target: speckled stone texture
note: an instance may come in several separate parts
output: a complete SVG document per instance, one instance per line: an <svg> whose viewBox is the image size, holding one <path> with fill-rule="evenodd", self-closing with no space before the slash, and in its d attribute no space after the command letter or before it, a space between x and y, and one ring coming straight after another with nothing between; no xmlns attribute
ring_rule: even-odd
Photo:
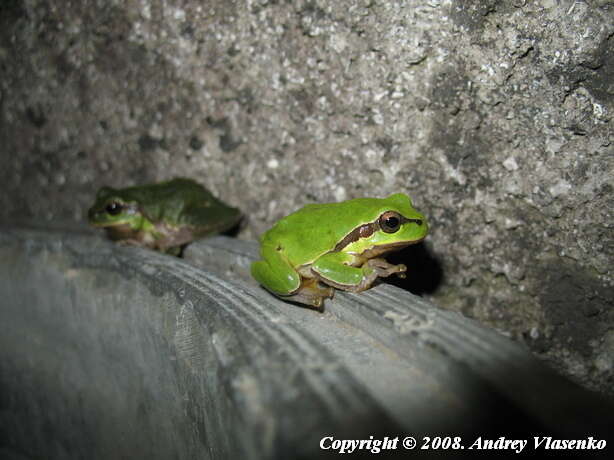
<svg viewBox="0 0 614 460"><path fill-rule="evenodd" d="M588 387L611 392L614 387L613 229L614 141L614 1L550 1L331 0L291 1L214 0L114 1L4 0L0 5L0 151L2 156L0 210L1 220L81 220L99 185L122 186L185 175L200 180L223 199L246 210L250 220L240 237L253 238L282 216L305 204L406 191L430 220L432 232L423 248L413 248L415 289L445 308L458 310L527 343L534 352Z"/></svg>

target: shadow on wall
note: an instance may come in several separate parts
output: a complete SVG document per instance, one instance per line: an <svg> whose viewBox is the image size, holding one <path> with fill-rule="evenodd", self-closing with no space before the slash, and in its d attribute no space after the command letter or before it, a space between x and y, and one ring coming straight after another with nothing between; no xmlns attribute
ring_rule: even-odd
<svg viewBox="0 0 614 460"><path fill-rule="evenodd" d="M386 257L389 262L395 264L404 263L407 267L406 278L391 277L387 279L387 282L410 292L416 295L431 294L435 292L443 282L444 276L442 265L439 259L429 251L424 243L420 243L403 249Z"/></svg>

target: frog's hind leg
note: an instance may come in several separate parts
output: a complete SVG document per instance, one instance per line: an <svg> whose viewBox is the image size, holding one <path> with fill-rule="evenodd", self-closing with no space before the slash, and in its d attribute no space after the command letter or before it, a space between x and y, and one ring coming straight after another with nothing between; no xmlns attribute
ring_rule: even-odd
<svg viewBox="0 0 614 460"><path fill-rule="evenodd" d="M256 280L270 291L277 295L283 296L291 294L300 287L300 277L287 260L280 252L277 248L269 246L263 246L261 250L262 259L251 264L251 274Z"/></svg>
<svg viewBox="0 0 614 460"><path fill-rule="evenodd" d="M318 308L322 306L323 299L332 297L333 288L321 288L317 279L306 279L301 277L298 273L276 247L263 246L261 254L264 260L254 262L251 266L251 274L259 283L274 294L288 301L306 304Z"/></svg>
<svg viewBox="0 0 614 460"><path fill-rule="evenodd" d="M167 226L163 227L159 225L158 230L160 231L152 244L156 250L175 256L181 256L183 247L193 241L196 236L192 229L188 227L178 228L171 228Z"/></svg>
<svg viewBox="0 0 614 460"><path fill-rule="evenodd" d="M318 309L323 309L323 302L325 298L332 298L334 294L334 289L329 286L325 286L316 278L303 278L300 287L296 292L289 296L283 297L288 301L300 303L312 306Z"/></svg>

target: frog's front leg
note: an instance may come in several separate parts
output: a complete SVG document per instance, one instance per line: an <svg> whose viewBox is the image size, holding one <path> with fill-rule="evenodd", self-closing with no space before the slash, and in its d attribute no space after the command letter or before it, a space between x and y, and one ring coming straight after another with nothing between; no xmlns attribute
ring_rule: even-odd
<svg viewBox="0 0 614 460"><path fill-rule="evenodd" d="M131 238L119 240L116 242L120 245L125 246L139 247L159 250L160 252L179 257L182 251L182 246L170 246L159 244L157 240L153 240L149 238L137 239Z"/></svg>
<svg viewBox="0 0 614 460"><path fill-rule="evenodd" d="M403 264L395 265L388 263L385 259L381 258L373 258L368 260L365 264L370 266L375 269L378 273L378 277L387 277L395 273L399 278L404 278L406 277L405 273L407 269L406 265Z"/></svg>
<svg viewBox="0 0 614 460"><path fill-rule="evenodd" d="M122 246L128 246L139 247L150 248L151 246L152 245L148 244L141 240L132 238L128 238L130 239L123 239L114 241L119 245Z"/></svg>
<svg viewBox="0 0 614 460"><path fill-rule="evenodd" d="M360 267L352 266L360 263L360 258L352 254L340 252L333 252L320 257L312 266L312 271L324 282L340 289L352 292L360 292L370 288L374 282L379 277L385 277L395 274L402 274L407 268L403 265L393 265L380 258L371 259L364 263Z"/></svg>

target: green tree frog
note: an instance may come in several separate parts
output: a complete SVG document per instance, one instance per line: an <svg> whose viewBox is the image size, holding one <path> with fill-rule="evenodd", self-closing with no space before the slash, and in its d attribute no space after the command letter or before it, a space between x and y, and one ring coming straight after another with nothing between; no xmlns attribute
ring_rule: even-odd
<svg viewBox="0 0 614 460"><path fill-rule="evenodd" d="M405 265L392 265L379 256L419 242L427 236L428 226L424 216L413 208L410 198L406 194L398 193L384 198L360 198L338 203L320 204L310 204L280 220L260 237L260 259L251 265L252 276L269 291L286 300L321 308L325 298L331 298L335 288L353 292L358 292L368 289L378 277L387 277L393 274L404 277Z"/></svg>
<svg viewBox="0 0 614 460"><path fill-rule="evenodd" d="M200 237L230 229L240 221L241 214L238 209L228 206L216 198L201 185L190 179L177 178L166 182L119 189L104 187L98 191L94 205L88 211L88 222L95 227L104 228L110 238L128 244L151 248L179 256L182 246Z"/></svg>

